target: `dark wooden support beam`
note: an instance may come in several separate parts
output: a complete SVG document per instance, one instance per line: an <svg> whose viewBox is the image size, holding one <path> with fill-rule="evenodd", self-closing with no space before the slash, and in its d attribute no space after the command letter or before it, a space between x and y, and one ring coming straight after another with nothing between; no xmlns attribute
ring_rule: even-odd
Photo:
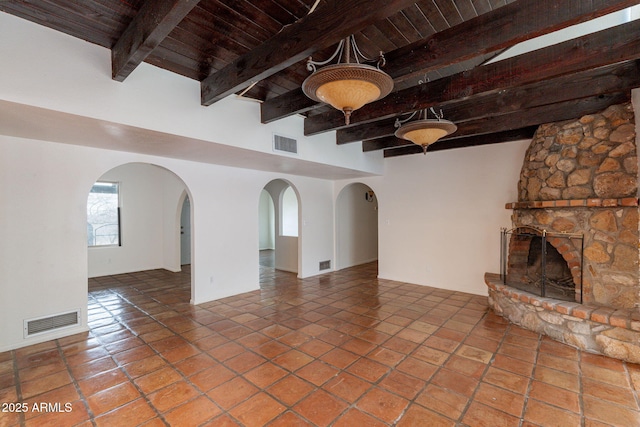
<svg viewBox="0 0 640 427"><path fill-rule="evenodd" d="M339 129L336 133L336 143L339 145L387 136L393 135L396 129L394 126L396 118L390 118L377 121L356 126ZM400 119L406 119L408 116L403 117L399 116ZM451 120L448 116L447 119Z"/></svg>
<svg viewBox="0 0 640 427"><path fill-rule="evenodd" d="M417 76L422 77L426 71L461 62L483 54L497 51L527 40L638 4L637 0L620 1L616 0L596 0L592 1L576 0L519 0L474 18L391 52L386 55L388 65L385 70L393 77L402 80Z"/></svg>
<svg viewBox="0 0 640 427"><path fill-rule="evenodd" d="M283 28L279 33L248 53L238 58L221 70L212 74L201 82L201 105L209 105L252 84L276 73L308 57L318 50L334 45L344 38L390 16L415 3L415 0L354 0L350 1L336 0L328 0L314 12L292 24Z"/></svg>
<svg viewBox="0 0 640 427"><path fill-rule="evenodd" d="M517 110L525 110L539 106L622 91L630 90L640 86L640 60L632 60L530 84L520 87L509 88L496 92L490 92L472 96L459 100L454 100L439 104L443 109L446 118L459 124L464 121L503 114L507 114ZM341 129L336 132L336 139L339 144L378 138L394 135L395 130L394 126L395 119L393 118Z"/></svg>
<svg viewBox="0 0 640 427"><path fill-rule="evenodd" d="M392 136L387 136L369 140L362 141L362 148L363 152L367 152L398 147L402 147L412 145L416 145L407 140L401 139L391 135Z"/></svg>
<svg viewBox="0 0 640 427"><path fill-rule="evenodd" d="M599 0L586 2L582 0L519 0L403 47L385 54L387 61L385 72L389 73L397 83L442 67L462 62L482 54L495 52L523 41L613 12L637 4L638 0ZM261 106L262 123L266 123L298 113L304 113L318 104L308 98L300 91L296 90L264 102ZM544 19L530 19L536 16L544 16Z"/></svg>
<svg viewBox="0 0 640 427"><path fill-rule="evenodd" d="M199 0L147 0L113 47L111 51L112 61L112 79L122 82L169 34L199 2Z"/></svg>
<svg viewBox="0 0 640 427"><path fill-rule="evenodd" d="M300 87L271 99L269 99L260 104L261 114L261 122L264 124L296 114L302 114L311 110L322 106L323 104L316 102L305 95Z"/></svg>
<svg viewBox="0 0 640 427"><path fill-rule="evenodd" d="M458 98L462 99L480 93L501 90L608 65L618 62L640 58L640 20L615 27L491 64L475 68L469 71L405 89L391 94L382 100L367 105L353 113L351 118L352 126L392 117L396 115L439 105ZM342 113L332 111L304 119L305 136L345 127Z"/></svg>
<svg viewBox="0 0 640 427"><path fill-rule="evenodd" d="M501 143L524 140L532 139L538 126L530 126L518 129L490 134L481 135L477 135L449 140L435 143L428 148L428 152L467 147ZM395 157L401 155L423 153L422 148L414 144L409 145L399 146L400 148L390 149L384 150L384 157Z"/></svg>
<svg viewBox="0 0 640 427"><path fill-rule="evenodd" d="M584 115L596 113L605 109L609 106L629 101L631 92L621 92L613 94L603 95L590 98L565 102L552 105L548 105L504 115L489 119L485 118L468 122L459 127L457 132L450 137L439 141L433 144L433 151L469 146L462 142L454 143L458 139L467 139L471 141L471 137L493 133L511 131L522 127L537 126L541 124L576 119ZM384 158L407 154L414 154L411 149L417 148L418 152L422 152L420 147L405 148L406 144L398 149L385 149ZM449 142L453 143L451 147L448 146Z"/></svg>

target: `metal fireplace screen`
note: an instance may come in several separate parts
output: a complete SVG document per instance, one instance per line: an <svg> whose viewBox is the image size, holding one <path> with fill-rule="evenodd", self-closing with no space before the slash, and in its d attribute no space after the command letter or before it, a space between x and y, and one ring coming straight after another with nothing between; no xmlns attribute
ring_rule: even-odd
<svg viewBox="0 0 640 427"><path fill-rule="evenodd" d="M580 234L560 233L552 233L532 227L518 227L509 230L501 229L501 278L504 284L539 296L582 303L584 235Z"/></svg>

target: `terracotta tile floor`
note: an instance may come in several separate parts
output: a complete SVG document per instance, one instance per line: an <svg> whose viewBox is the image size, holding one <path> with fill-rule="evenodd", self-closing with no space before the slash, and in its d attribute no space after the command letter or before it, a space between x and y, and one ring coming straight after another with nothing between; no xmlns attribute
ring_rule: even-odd
<svg viewBox="0 0 640 427"><path fill-rule="evenodd" d="M579 351L509 324L489 311L484 297L376 279L376 264L370 264L304 280L263 267L261 290L197 306L189 305L189 274L153 271L90 279L89 310L90 332L0 354L0 403L26 402L27 413L0 412L0 426L91 426L198 426L474 426L639 426L640 420L637 389L640 385L640 367ZM33 404L61 404L52 412L34 412Z"/></svg>

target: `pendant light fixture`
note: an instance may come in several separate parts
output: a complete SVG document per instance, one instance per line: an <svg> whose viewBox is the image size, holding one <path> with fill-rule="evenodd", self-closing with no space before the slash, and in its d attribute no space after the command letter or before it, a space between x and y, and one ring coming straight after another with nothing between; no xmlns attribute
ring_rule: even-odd
<svg viewBox="0 0 640 427"><path fill-rule="evenodd" d="M366 104L384 97L390 93L393 88L393 79L379 68L385 64L385 60L381 51L376 67L359 62L362 61L371 61L361 53L355 41L355 37L351 35L340 42L335 52L328 60L321 62L314 62L310 56L307 62L307 70L314 72L302 83L302 89L306 96L318 102L327 103L344 113L346 125L350 124L351 113ZM327 64L338 56L338 63L318 69L315 67Z"/></svg>
<svg viewBox="0 0 640 427"><path fill-rule="evenodd" d="M432 107L430 110L436 119L429 119L427 116L427 109L412 113L410 117L405 120L396 119L394 126L396 127L395 136L399 138L407 140L416 144L423 148L423 153L426 154L428 146L440 139L456 131L457 127L453 122L443 119L442 110L438 115ZM417 113L418 115L418 121L409 122Z"/></svg>

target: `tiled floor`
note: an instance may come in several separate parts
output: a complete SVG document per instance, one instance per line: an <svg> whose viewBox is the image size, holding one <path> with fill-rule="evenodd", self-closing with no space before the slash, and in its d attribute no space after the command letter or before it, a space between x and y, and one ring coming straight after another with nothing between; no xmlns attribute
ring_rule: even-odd
<svg viewBox="0 0 640 427"><path fill-rule="evenodd" d="M28 412L0 412L0 426L23 424L29 426L159 426L163 425L184 426L422 426L640 426L637 389L640 385L640 367L585 353L508 324L488 310L484 297L377 279L375 263L304 280L263 267L261 290L194 307L189 304L189 274L154 271L91 280L89 312L91 332L0 354L0 403L25 402ZM52 403L47 409L61 412L38 412L41 403Z"/></svg>

